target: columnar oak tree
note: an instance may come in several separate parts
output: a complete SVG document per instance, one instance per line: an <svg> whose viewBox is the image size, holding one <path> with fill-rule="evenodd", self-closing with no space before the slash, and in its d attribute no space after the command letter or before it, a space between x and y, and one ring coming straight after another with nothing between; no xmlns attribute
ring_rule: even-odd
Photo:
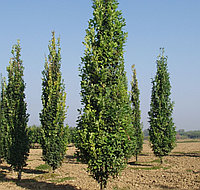
<svg viewBox="0 0 200 190"><path fill-rule="evenodd" d="M133 139L131 117L131 107L127 91L127 83L126 74L124 70L124 64L123 49L127 34L122 29L125 25L125 21L120 11L117 10L118 4L116 0L93 0L93 17L89 22L89 26L87 30L84 44L86 47L85 54L80 65L81 91L82 103L83 107L80 111L80 116L78 120L76 144L76 146L79 150L77 153L78 158L83 162L88 163L88 170L100 185L101 189L106 187L108 178L117 176L121 170L125 167L127 160L131 154L131 149L134 149L134 144L131 138Z"/></svg>
<svg viewBox="0 0 200 190"><path fill-rule="evenodd" d="M2 78L1 80L1 84L0 82L1 86L0 85L1 89L0 102L0 164L2 162L3 154L3 131L1 122L2 118L2 90L3 92L2 83Z"/></svg>
<svg viewBox="0 0 200 190"><path fill-rule="evenodd" d="M140 120L141 120L140 102L139 97L140 93L138 87L138 83L136 75L136 70L133 64L132 68L133 76L132 75L131 88L131 96L132 110L133 124L136 141L136 145L134 155L136 156L136 160L137 162L138 155L141 153L143 145L143 134Z"/></svg>
<svg viewBox="0 0 200 190"><path fill-rule="evenodd" d="M2 78L1 77L1 81L0 86L1 84L0 88L1 87L0 104L0 163L1 163L3 156L4 158L3 147L3 142L4 132L2 123L3 115L3 110L4 112L3 105L3 101L5 88L4 85Z"/></svg>
<svg viewBox="0 0 200 190"><path fill-rule="evenodd" d="M153 86L152 89L151 101L149 115L149 119L150 127L149 132L150 140L152 145L152 149L155 155L159 157L162 164L162 157L168 155L175 146L176 136L175 127L173 121L172 115L173 109L173 102L172 102L170 97L171 93L171 90L170 79L167 67L167 58L164 54L164 48L161 48L161 53L158 57L157 62L156 60L157 66L157 72L155 78L152 82Z"/></svg>
<svg viewBox="0 0 200 190"><path fill-rule="evenodd" d="M6 99L7 103L6 108L6 123L7 127L5 128L8 135L7 137L6 144L8 150L6 154L6 159L9 164L18 172L18 179L21 180L21 173L28 157L29 153L29 140L27 132L27 126L28 118L27 109L27 105L25 101L25 85L23 77L24 68L22 64L22 60L20 59L21 53L20 55L21 50L20 43L18 39L17 44L13 46L12 53L13 57L10 59L10 63L7 68L8 76L8 84L6 88Z"/></svg>
<svg viewBox="0 0 200 190"><path fill-rule="evenodd" d="M56 44L55 34L56 33L52 32L52 39L51 39L48 47L49 49L49 54L45 61L45 67L42 73L43 74L42 83L42 102L43 108L40 114L42 137L42 141L41 143L43 151L43 160L49 165L50 165L53 171L59 167L62 163L64 156L66 152L67 141L64 124L64 121L66 117L66 98L65 87L61 75L61 59L60 38L58 38Z"/></svg>
<svg viewBox="0 0 200 190"><path fill-rule="evenodd" d="M0 161L1 163L1 159L5 158L6 156L7 150L8 152L6 144L7 138L7 134L8 136L7 132L6 127L7 129L6 120L6 114L5 116L6 112L6 85L5 78L1 78L1 88L0 105Z"/></svg>

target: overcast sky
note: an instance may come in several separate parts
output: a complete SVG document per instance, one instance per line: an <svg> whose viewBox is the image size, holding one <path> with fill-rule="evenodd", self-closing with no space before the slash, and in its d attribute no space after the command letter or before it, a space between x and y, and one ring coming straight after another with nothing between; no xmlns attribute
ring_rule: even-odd
<svg viewBox="0 0 200 190"><path fill-rule="evenodd" d="M177 129L194 130L200 130L200 23L200 0L119 0L119 8L122 12L127 24L124 30L129 33L125 49L125 67L127 74L129 85L131 80L131 65L135 64L139 83L142 118L144 125L144 129L148 128L148 115L151 93L151 78L155 77L156 69L156 59L159 53L159 48L164 47L168 56L168 67L170 75L172 88L172 93L171 98L175 102L174 113L174 121ZM71 126L76 126L76 121L78 113L77 109L80 108L80 81L78 67L80 63L80 59L83 55L84 51L83 43L85 35L85 30L88 26L88 21L92 16L92 0L33 0L0 0L0 73L7 77L6 68L9 63L12 45L16 43L19 38L21 42L23 63L25 68L24 77L26 84L26 99L28 106L28 114L30 112L29 125L39 125L39 113L42 109L41 104L41 73L44 67L45 55L48 55L48 44L51 37L51 31L55 30L57 37L61 36L62 60L62 72L66 87L68 109L66 122Z"/></svg>

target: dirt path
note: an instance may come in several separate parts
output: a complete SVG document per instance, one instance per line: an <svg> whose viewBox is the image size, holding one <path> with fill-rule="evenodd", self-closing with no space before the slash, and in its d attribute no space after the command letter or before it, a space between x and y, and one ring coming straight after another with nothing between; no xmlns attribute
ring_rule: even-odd
<svg viewBox="0 0 200 190"><path fill-rule="evenodd" d="M152 189L158 190L166 189L183 190L181 189L190 190L200 190L200 140L197 142L191 142L178 141L177 146L169 156L165 157L163 166L158 163L158 159L153 154L149 147L148 142L145 142L142 154L139 157L138 162L136 165L134 156L129 162L127 167L117 179L110 179L107 190L147 190ZM16 179L17 176L15 172L9 172L9 166L4 163L0 164L0 190L20 190L24 189L29 190L79 190L77 189L86 190L98 190L99 186L93 178L89 176L86 170L87 166L76 162L76 160L73 156L75 149L74 147L69 147L63 165L54 173L49 173L41 158L42 151L39 149L31 149L27 167L22 175L22 179L19 183Z"/></svg>

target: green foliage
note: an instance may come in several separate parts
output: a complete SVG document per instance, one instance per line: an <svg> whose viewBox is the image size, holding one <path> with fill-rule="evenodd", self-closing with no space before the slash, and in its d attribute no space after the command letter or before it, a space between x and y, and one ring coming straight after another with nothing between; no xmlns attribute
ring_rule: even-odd
<svg viewBox="0 0 200 190"><path fill-rule="evenodd" d="M6 136L7 140L6 144L7 148L6 160L15 170L19 172L18 175L18 179L21 179L21 172L26 163L29 153L29 141L27 131L28 114L26 113L27 109L27 105L25 101L25 84L23 78L23 74L24 68L22 64L22 60L20 58L21 54L20 53L21 50L20 43L19 40L16 45L13 46L12 51L13 56L10 60L10 64L7 68L8 76L8 84L5 91L6 95L6 103L5 108L6 108L5 112L6 122L7 127L5 127L7 135Z"/></svg>
<svg viewBox="0 0 200 190"><path fill-rule="evenodd" d="M184 131L184 129L181 129L177 131L177 137L180 139L188 139L186 138L193 139L200 139L200 130L188 131Z"/></svg>
<svg viewBox="0 0 200 190"><path fill-rule="evenodd" d="M68 136L68 143L75 143L76 129L75 127L69 127L67 132Z"/></svg>
<svg viewBox="0 0 200 190"><path fill-rule="evenodd" d="M8 116L8 102L7 98L6 93L7 86L5 78L2 78L1 81L1 97L0 114L0 157L6 160L7 160L9 151L9 145L11 142L9 126L7 122Z"/></svg>
<svg viewBox="0 0 200 190"><path fill-rule="evenodd" d="M162 163L162 157L168 155L175 146L176 136L175 128L172 117L173 107L173 103L171 102L170 95L171 94L170 89L171 91L170 79L169 74L167 68L167 58L164 54L164 49L161 49L161 53L158 57L157 64L157 72L155 78L152 82L153 86L152 89L151 101L149 115L149 119L150 127L149 132L150 140L152 144L152 148L155 155L159 157Z"/></svg>
<svg viewBox="0 0 200 190"><path fill-rule="evenodd" d="M66 152L67 140L67 136L65 131L64 122L66 115L66 98L65 87L63 81L61 77L61 70L60 72L61 66L60 43L60 39L59 37L56 44L55 34L56 33L52 32L52 38L48 46L49 50L49 54L48 59L46 58L44 71L42 72L43 76L42 81L42 102L43 108L40 114L40 118L42 127L42 139L41 143L43 151L43 159L47 164L51 166L53 170L57 169L61 165Z"/></svg>
<svg viewBox="0 0 200 190"><path fill-rule="evenodd" d="M1 87L0 104L0 162L3 157L4 159L7 151L6 148L7 147L6 144L6 138L7 140L6 135L7 135L6 130L7 125L6 124L6 119L5 115L6 107L5 108L6 104L6 93L5 95L6 85L5 78L1 78Z"/></svg>
<svg viewBox="0 0 200 190"><path fill-rule="evenodd" d="M3 133L4 135L3 129L1 124L2 116L2 96L0 96L0 162L1 164L1 160L3 156ZM0 88L1 86L1 95L2 93L2 81L0 84L1 84Z"/></svg>
<svg viewBox="0 0 200 190"><path fill-rule="evenodd" d="M134 149L134 144L132 144L133 133L131 121L131 107L127 91L127 83L126 74L124 70L124 66L123 49L127 34L122 29L125 25L125 21L121 14L121 12L117 10L118 4L116 0L93 0L93 17L89 22L89 26L87 30L84 44L86 48L84 57L82 59L82 63L80 66L81 88L82 103L83 107L80 111L80 115L77 127L75 145L79 150L77 153L78 158L83 162L88 164L88 170L101 186L101 189L106 187L107 181L109 177L116 177L122 169L126 166L127 160L131 155L131 149Z"/></svg>
<svg viewBox="0 0 200 190"><path fill-rule="evenodd" d="M36 143L40 144L41 142L42 137L41 130L41 126L38 126L34 125L29 127L28 128L28 132L29 140L30 144L34 144Z"/></svg>
<svg viewBox="0 0 200 190"><path fill-rule="evenodd" d="M135 135L134 135L136 139L136 145L134 153L135 156L136 154L136 162L138 157L138 156L141 152L143 147L143 141L144 135L143 137L142 127L140 122L141 118L140 104L139 95L140 93L138 87L138 82L136 76L136 70L133 64L132 68L133 74L131 84L131 96L132 110L132 114L133 122L132 120L133 128Z"/></svg>

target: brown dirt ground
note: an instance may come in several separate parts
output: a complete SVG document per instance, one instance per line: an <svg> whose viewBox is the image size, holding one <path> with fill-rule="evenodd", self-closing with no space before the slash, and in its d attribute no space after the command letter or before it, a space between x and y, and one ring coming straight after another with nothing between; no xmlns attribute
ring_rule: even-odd
<svg viewBox="0 0 200 190"><path fill-rule="evenodd" d="M188 190L200 190L200 140L197 142L189 141L191 142L180 141L170 155L164 158L164 163L161 167L158 161L158 159L154 156L147 141L145 141L142 154L139 156L137 165L134 157L130 160L126 169L122 172L118 178L109 180L107 190L147 190L151 189L156 190L170 189L177 190L187 189ZM98 190L99 186L97 183L86 171L87 166L84 164L77 163L73 155L75 150L74 146L69 146L66 157L62 166L53 173L49 173L47 169L46 171L36 169L36 167L44 163L41 158L42 153L41 149L31 149L29 158L20 182L16 180L17 176L16 172L9 171L9 166L5 163L0 164L0 190L67 190Z"/></svg>

